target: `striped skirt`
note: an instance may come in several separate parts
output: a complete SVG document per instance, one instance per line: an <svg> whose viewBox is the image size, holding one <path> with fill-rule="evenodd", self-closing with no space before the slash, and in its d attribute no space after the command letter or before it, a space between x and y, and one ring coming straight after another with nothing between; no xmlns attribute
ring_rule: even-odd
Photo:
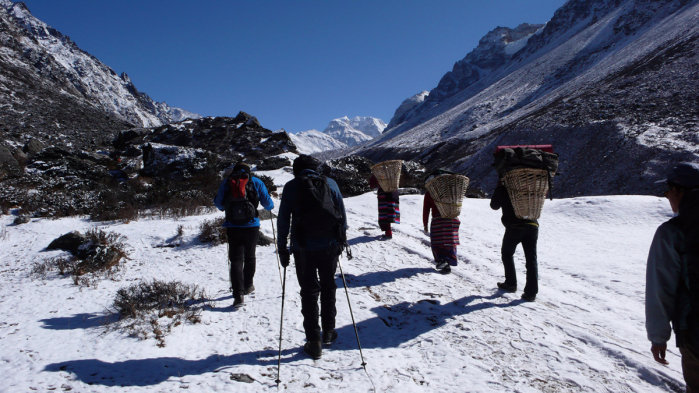
<svg viewBox="0 0 699 393"><path fill-rule="evenodd" d="M430 231L431 243L436 246L443 245L459 245L459 231L460 221L457 219L453 219L438 217L433 217L431 224Z"/></svg>
<svg viewBox="0 0 699 393"><path fill-rule="evenodd" d="M395 198L391 193L378 193L378 203L379 223L393 223L400 224L400 217L399 200L396 194Z"/></svg>

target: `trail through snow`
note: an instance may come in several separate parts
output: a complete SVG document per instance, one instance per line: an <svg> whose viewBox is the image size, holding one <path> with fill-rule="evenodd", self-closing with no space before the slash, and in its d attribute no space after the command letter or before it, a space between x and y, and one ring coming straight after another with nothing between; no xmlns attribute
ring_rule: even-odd
<svg viewBox="0 0 699 393"><path fill-rule="evenodd" d="M458 266L447 276L434 270L428 237L422 230L422 196L401 197L402 223L394 226L393 241L380 241L374 193L346 199L354 260L341 259L368 370L364 373L338 268L337 319L338 341L324 350L322 359L314 362L301 349L304 340L298 285L292 263L287 274L280 390L374 392L385 392L480 392L503 391L534 392L640 392L679 391L683 386L678 351L670 341L667 368L653 362L644 328L645 257L656 227L669 218L670 210L665 199L639 196L588 197L547 201L540 221L539 256L540 293L533 304L519 300L524 283L524 259L520 247L515 255L520 289L515 295L496 290L495 283L504 279L499 250L504 229L500 223L500 212L491 211L488 200L467 199L462 210ZM258 247L255 290L241 310L233 310L227 275L226 245L211 247L197 240L199 223L218 214L171 220L141 220L127 224L97 223L77 218L54 220L35 219L21 226L10 225L12 217L0 217L6 232L0 244L0 372L4 377L1 392L61 391L84 392L171 392L178 388L199 392L233 391L240 392L264 391L276 387L281 287L274 246ZM202 312L203 323L178 325L165 339L166 347L158 348L154 339L140 340L103 326L105 313L119 287L154 278L179 281L203 287L214 301L214 309ZM29 274L33 262L63 253L43 250L51 240L71 230L83 231L95 226L127 236L130 256L119 279L81 290L68 279L53 275L43 281ZM159 247L174 238L178 224L184 227L184 243L177 248ZM235 380L237 374L248 374L255 382L246 383ZM272 237L270 221L262 221L262 232Z"/></svg>

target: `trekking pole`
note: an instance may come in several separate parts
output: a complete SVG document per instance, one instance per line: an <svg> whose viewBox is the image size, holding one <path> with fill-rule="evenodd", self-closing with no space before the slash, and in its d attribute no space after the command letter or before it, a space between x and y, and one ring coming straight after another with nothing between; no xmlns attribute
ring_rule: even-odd
<svg viewBox="0 0 699 393"><path fill-rule="evenodd" d="M279 258L277 242L276 238L276 234L273 222L273 218L270 219L270 220L272 224L273 233L273 237L275 248L275 252L277 256L278 267L280 278L280 282L282 283L282 287L284 286L283 282L282 277L280 262ZM285 270L286 272L286 267Z"/></svg>
<svg viewBox="0 0 699 393"><path fill-rule="evenodd" d="M228 269L230 285L230 289L231 293L233 293L233 289L231 277L231 271L230 252L230 242L229 244L227 240L227 253L226 257L228 264Z"/></svg>
<svg viewBox="0 0 699 393"><path fill-rule="evenodd" d="M283 318L284 305L285 293L285 285L286 271L286 267L284 267L284 273L282 283L282 301L281 310L280 327L279 344L278 367L278 375L275 381L278 387L281 382L280 377L281 356L282 346L282 340Z"/></svg>
<svg viewBox="0 0 699 393"><path fill-rule="evenodd" d="M367 364L364 360L361 346L357 328L353 314L349 297L348 290L345 278L342 267L341 260L339 256L338 261L345 290L349 307L350 312L352 320L357 341L359 349L362 362L361 364L366 372L366 364Z"/></svg>

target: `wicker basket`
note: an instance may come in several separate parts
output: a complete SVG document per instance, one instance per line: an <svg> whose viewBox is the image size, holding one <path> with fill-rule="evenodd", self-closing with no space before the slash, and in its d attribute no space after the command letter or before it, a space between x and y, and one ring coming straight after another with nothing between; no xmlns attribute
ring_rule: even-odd
<svg viewBox="0 0 699 393"><path fill-rule="evenodd" d="M381 188L386 192L393 192L398 190L402 165L403 161L401 160L391 160L389 161L385 161L374 165L370 168L372 173L377 180Z"/></svg>
<svg viewBox="0 0 699 393"><path fill-rule="evenodd" d="M469 178L461 175L453 174L444 174L435 177L426 183L426 187L433 199L438 209L441 216L445 218L457 218L460 214L463 198L465 195L469 182Z"/></svg>
<svg viewBox="0 0 699 393"><path fill-rule="evenodd" d="M540 218L541 213L546 196L549 188L548 171L543 169L525 168L518 168L510 171L503 176L503 181L506 187L517 217L523 219L536 220Z"/></svg>

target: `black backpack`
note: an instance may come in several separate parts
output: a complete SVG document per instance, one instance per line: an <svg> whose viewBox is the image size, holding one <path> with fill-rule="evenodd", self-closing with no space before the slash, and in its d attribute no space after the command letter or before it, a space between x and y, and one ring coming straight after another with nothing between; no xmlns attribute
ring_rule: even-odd
<svg viewBox="0 0 699 393"><path fill-rule="evenodd" d="M687 278L688 286L686 286L684 280L679 284L687 291L691 309L687 319L690 336L695 345L699 345L699 188L690 191L686 191L680 204L680 215L672 219L670 222L678 226L682 231L684 235L684 251L687 262L687 271L683 274L682 278Z"/></svg>
<svg viewBox="0 0 699 393"><path fill-rule="evenodd" d="M250 174L242 172L234 172L228 178L228 189L224 197L223 205L224 204L226 220L230 223L236 225L242 225L253 222L258 215L257 208L259 205L259 198L253 184L253 178Z"/></svg>
<svg viewBox="0 0 699 393"><path fill-rule="evenodd" d="M331 191L326 177L312 173L298 176L299 186L296 201L298 217L296 221L296 237L301 247L305 246L308 237L332 237L340 243L342 249L346 243L342 213L333 201Z"/></svg>

